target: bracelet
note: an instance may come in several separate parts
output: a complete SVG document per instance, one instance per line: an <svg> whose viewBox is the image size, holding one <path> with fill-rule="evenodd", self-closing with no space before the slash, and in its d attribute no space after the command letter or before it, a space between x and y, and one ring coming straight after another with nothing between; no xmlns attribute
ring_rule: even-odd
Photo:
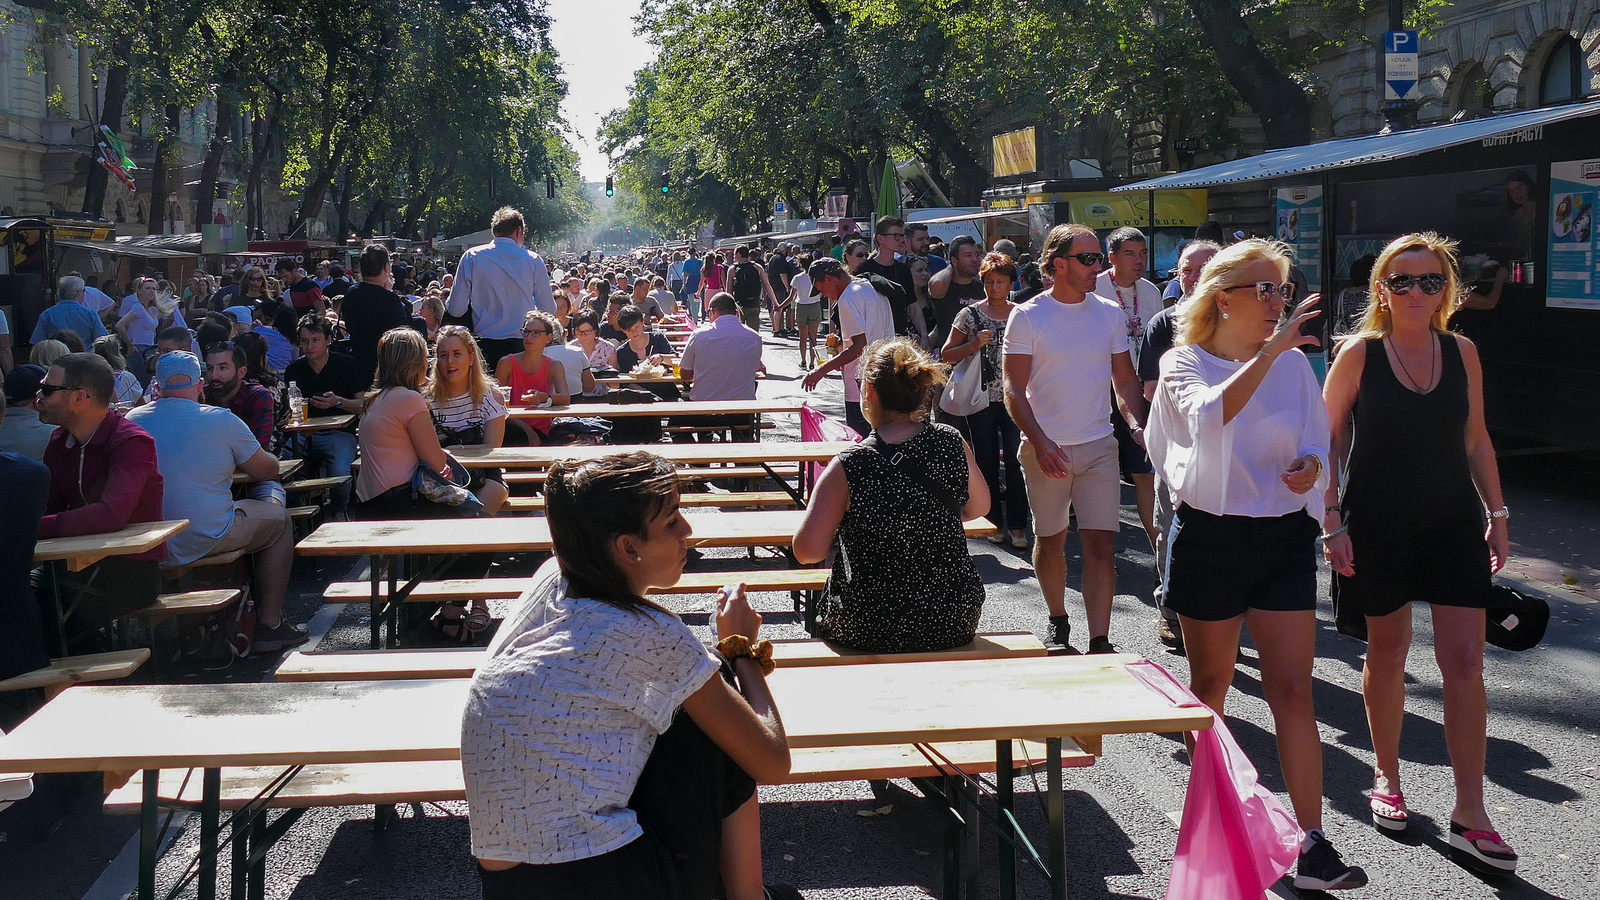
<svg viewBox="0 0 1600 900"><path fill-rule="evenodd" d="M1323 542L1343 534L1348 530L1348 524L1343 524L1338 528L1330 532L1319 535Z"/></svg>
<svg viewBox="0 0 1600 900"><path fill-rule="evenodd" d="M763 676L770 675L776 667L771 641L765 640L751 641L743 635L731 635L717 642L716 648L721 655L731 663L739 658L748 658L754 660L761 669Z"/></svg>
<svg viewBox="0 0 1600 900"><path fill-rule="evenodd" d="M1488 515L1490 519L1509 519L1510 512L1508 507L1502 506L1501 508L1489 512Z"/></svg>
<svg viewBox="0 0 1600 900"><path fill-rule="evenodd" d="M1319 479L1324 469L1324 464L1318 455L1314 454L1309 454L1310 458L1316 463L1317 469L1314 480Z"/></svg>
<svg viewBox="0 0 1600 900"><path fill-rule="evenodd" d="M1329 505L1325 505L1325 511L1342 512L1342 507L1338 504L1333 504Z"/></svg>

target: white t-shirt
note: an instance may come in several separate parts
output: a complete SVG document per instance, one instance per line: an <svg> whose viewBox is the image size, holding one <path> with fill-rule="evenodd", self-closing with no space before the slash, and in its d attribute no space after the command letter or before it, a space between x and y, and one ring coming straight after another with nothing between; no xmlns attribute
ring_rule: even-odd
<svg viewBox="0 0 1600 900"><path fill-rule="evenodd" d="M481 403L474 403L469 392L436 403L430 402L430 413L437 431L455 431L475 425L486 425L491 420L506 416L506 409L502 395L497 388L492 387L484 393Z"/></svg>
<svg viewBox="0 0 1600 900"><path fill-rule="evenodd" d="M887 301L865 280L853 280L842 293L838 302L841 339L840 352L847 350L856 334L864 334L868 346L877 341L894 337L892 311ZM861 398L859 380L860 357L843 367L844 394L846 401L859 402Z"/></svg>
<svg viewBox="0 0 1600 900"><path fill-rule="evenodd" d="M566 379L569 398L575 398L583 394L582 375L583 370L591 368L589 359L579 346L568 344L553 344L547 344L543 355L561 364Z"/></svg>
<svg viewBox="0 0 1600 900"><path fill-rule="evenodd" d="M1090 293L1078 303L1064 303L1045 291L1013 309L1004 337L1003 355L1026 355L1033 359L1025 395L1039 425L1049 439L1062 447L1090 442L1111 435L1112 356L1131 350L1125 314L1116 306Z"/></svg>
<svg viewBox="0 0 1600 900"><path fill-rule="evenodd" d="M1110 303L1121 308L1127 317L1133 364L1138 367L1139 337L1145 323L1164 308L1161 292L1153 283L1143 277L1139 278L1131 288L1122 288L1113 281L1112 272L1108 270L1097 276L1095 293Z"/></svg>
<svg viewBox="0 0 1600 900"><path fill-rule="evenodd" d="M136 295L130 295L123 303L118 313L119 317L125 317L132 313L138 314L126 327L128 339L136 347L145 347L154 345L158 326L161 318L156 311L144 305ZM180 309L174 308L171 325L177 327L187 327Z"/></svg>
<svg viewBox="0 0 1600 900"><path fill-rule="evenodd" d="M801 272L793 277L790 282L791 288L797 293L795 302L799 304L811 304L820 302L823 298L821 294L811 295L812 281L808 272Z"/></svg>
<svg viewBox="0 0 1600 900"><path fill-rule="evenodd" d="M138 380L130 371L124 369L114 374L114 402L118 404L136 405L140 402L143 392Z"/></svg>
<svg viewBox="0 0 1600 900"><path fill-rule="evenodd" d="M1306 357L1298 350L1281 353L1245 406L1224 426L1222 384L1246 364L1219 358L1192 344L1178 346L1163 355L1147 431L1149 453L1161 479L1181 502L1214 515L1273 517L1304 509L1320 524L1327 478L1326 469L1314 487L1302 495L1291 492L1279 477L1295 458L1314 453L1326 463L1330 441L1329 423L1319 384Z"/></svg>
<svg viewBox="0 0 1600 900"><path fill-rule="evenodd" d="M679 618L655 609L623 610L595 600L569 597L555 558L542 565L515 613L504 621L471 684L463 717L461 745L473 856L539 865L591 858L617 849L643 835L628 802L658 736L668 728L681 703L717 674L717 661Z"/></svg>

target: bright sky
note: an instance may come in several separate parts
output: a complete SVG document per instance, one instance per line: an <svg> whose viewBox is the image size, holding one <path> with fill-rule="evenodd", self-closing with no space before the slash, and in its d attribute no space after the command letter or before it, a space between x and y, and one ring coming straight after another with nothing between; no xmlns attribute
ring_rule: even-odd
<svg viewBox="0 0 1600 900"><path fill-rule="evenodd" d="M609 171L609 162L599 148L597 133L604 115L625 104L634 72L645 65L651 47L633 34L633 17L639 12L640 0L549 0L548 11L552 19L551 34L570 89L563 109L567 122L575 129L575 148L581 156L580 170L586 182L603 181Z"/></svg>

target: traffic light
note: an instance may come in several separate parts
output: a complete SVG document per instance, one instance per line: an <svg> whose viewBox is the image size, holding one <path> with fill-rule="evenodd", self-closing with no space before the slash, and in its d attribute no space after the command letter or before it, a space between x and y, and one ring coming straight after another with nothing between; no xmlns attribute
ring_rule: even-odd
<svg viewBox="0 0 1600 900"><path fill-rule="evenodd" d="M613 176L608 175L605 184L605 195L611 198L614 194Z"/></svg>
<svg viewBox="0 0 1600 900"><path fill-rule="evenodd" d="M547 175L547 198L553 200L556 196L556 189L554 175Z"/></svg>
<svg viewBox="0 0 1600 900"><path fill-rule="evenodd" d="M662 171L660 178L660 186L661 192L665 195L670 192L670 174L666 171Z"/></svg>

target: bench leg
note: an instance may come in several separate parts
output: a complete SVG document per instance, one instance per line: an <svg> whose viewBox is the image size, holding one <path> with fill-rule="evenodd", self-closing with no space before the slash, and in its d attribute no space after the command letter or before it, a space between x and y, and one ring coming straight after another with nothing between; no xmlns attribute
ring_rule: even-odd
<svg viewBox="0 0 1600 900"><path fill-rule="evenodd" d="M197 894L198 900L215 900L220 810L220 768L206 768L203 773L201 810L201 831L199 853Z"/></svg>
<svg viewBox="0 0 1600 900"><path fill-rule="evenodd" d="M232 835L231 900L246 900L250 867L250 832L254 817L241 809L232 817Z"/></svg>
<svg viewBox="0 0 1600 900"><path fill-rule="evenodd" d="M268 838L268 810L262 807L250 820L251 847L248 877L248 900L263 900L267 852L274 841ZM286 829L293 819L281 824ZM288 815L296 812L291 810L284 814Z"/></svg>
<svg viewBox="0 0 1600 900"><path fill-rule="evenodd" d="M138 900L154 900L155 890L155 867L160 833L158 823L159 781L160 770L146 769L143 773L143 798L140 810L140 833L138 879Z"/></svg>
<svg viewBox="0 0 1600 900"><path fill-rule="evenodd" d="M369 574L370 590L369 605L370 649L375 650L381 649L381 576L385 558L377 554L369 557Z"/></svg>
<svg viewBox="0 0 1600 900"><path fill-rule="evenodd" d="M1062 739L1058 737L1046 739L1047 793L1047 816L1048 828L1051 900L1066 900L1065 842L1062 756Z"/></svg>
<svg viewBox="0 0 1600 900"><path fill-rule="evenodd" d="M979 900L979 858L980 818L977 805L982 802L974 785L960 780L957 784L962 802L962 813L966 824L961 852L961 861L965 884L965 897L969 900Z"/></svg>
<svg viewBox="0 0 1600 900"><path fill-rule="evenodd" d="M1002 900L1015 900L1016 891L1014 831L1010 816L1013 805L1013 783L1014 777L1011 739L996 741L996 810L1000 839L997 843L999 884L999 895Z"/></svg>
<svg viewBox="0 0 1600 900"><path fill-rule="evenodd" d="M941 897L945 900L959 900L961 883L962 845L962 826L959 796L960 787L955 777L947 776L943 779L942 790L946 815L943 844L943 883Z"/></svg>

